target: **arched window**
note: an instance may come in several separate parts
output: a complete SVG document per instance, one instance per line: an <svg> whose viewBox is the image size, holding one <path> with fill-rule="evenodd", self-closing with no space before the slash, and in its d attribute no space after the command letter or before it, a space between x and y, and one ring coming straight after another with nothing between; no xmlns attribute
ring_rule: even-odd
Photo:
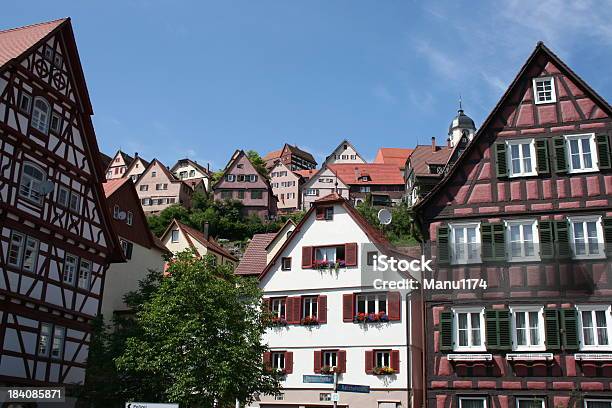
<svg viewBox="0 0 612 408"><path fill-rule="evenodd" d="M51 113L51 108L49 104L45 99L41 97L37 97L34 101L33 109L32 114L32 127L47 135L48 132Z"/></svg>
<svg viewBox="0 0 612 408"><path fill-rule="evenodd" d="M46 179L45 174L41 168L32 163L26 162L23 165L20 183L19 195L38 204L42 203L42 186Z"/></svg>

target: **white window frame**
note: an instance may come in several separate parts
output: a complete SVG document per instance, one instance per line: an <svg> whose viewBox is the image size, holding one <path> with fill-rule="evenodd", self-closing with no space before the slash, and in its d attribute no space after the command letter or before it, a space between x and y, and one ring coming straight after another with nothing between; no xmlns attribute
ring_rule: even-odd
<svg viewBox="0 0 612 408"><path fill-rule="evenodd" d="M178 243L180 239L180 231L177 229L175 229L171 231L171 242L174 243ZM176 236L175 234L176 232Z"/></svg>
<svg viewBox="0 0 612 408"><path fill-rule="evenodd" d="M53 330L53 325L49 323L42 323L39 329L37 347L37 355L39 356L48 357L50 354L52 344ZM41 345L43 338L46 340L44 342L45 346L45 350L41 352ZM43 329L45 329L46 333L43 332Z"/></svg>
<svg viewBox="0 0 612 408"><path fill-rule="evenodd" d="M16 231L12 231L10 236L9 247L7 257L7 264L17 268L21 268L23 260L23 254L25 249L26 235ZM14 246L17 251L17 263L12 263L10 260L10 253ZM14 237L19 237L20 244L14 245Z"/></svg>
<svg viewBox="0 0 612 408"><path fill-rule="evenodd" d="M29 201L38 205L41 205L43 200L42 185L46 182L47 178L46 172L39 166L31 162L24 162L21 169L21 175L19 185L19 196ZM32 176L25 173L26 167L30 167L39 172L42 173L42 180L37 179ZM24 184L27 184L28 193L26 194L23 192Z"/></svg>
<svg viewBox="0 0 612 408"><path fill-rule="evenodd" d="M92 267L92 262L88 260L81 258L79 263L78 282L78 287L85 290L90 290L91 281ZM84 265L88 265L88 267L84 267Z"/></svg>
<svg viewBox="0 0 612 408"><path fill-rule="evenodd" d="M599 171L598 154L597 146L594 133L587 133L585 134L580 134L564 135L565 143L566 157L569 174L594 172ZM573 164L570 143L571 140L582 140L588 138L589 141L592 167L588 168L581 167L581 168L574 169ZM582 166L584 166L582 151L582 142L578 143L580 154L580 161Z"/></svg>
<svg viewBox="0 0 612 408"><path fill-rule="evenodd" d="M481 245L482 245L480 228L481 222L476 222L474 223L455 223L449 224L450 230L450 240L451 258L452 264L469 264L482 263L481 256ZM475 259L471 259L467 258L463 259L456 259L455 246L456 239L455 237L456 229L463 228L470 228L474 227L476 231L476 242L474 243L477 247L478 251L477 258ZM466 255L468 252L468 245L467 241L463 244Z"/></svg>
<svg viewBox="0 0 612 408"><path fill-rule="evenodd" d="M588 402L606 402L610 404L610 408L612 408L612 399L603 399L587 398L589 399L584 399L584 408L589 408Z"/></svg>
<svg viewBox="0 0 612 408"><path fill-rule="evenodd" d="M236 176L233 174L228 174L225 176L225 180L228 182L235 182L236 180Z"/></svg>
<svg viewBox="0 0 612 408"><path fill-rule="evenodd" d="M391 367L391 351L389 350L376 350L374 353L374 362L373 367L376 368ZM381 365L378 364L379 360L379 356L382 363ZM386 362L387 364L384 363Z"/></svg>
<svg viewBox="0 0 612 408"><path fill-rule="evenodd" d="M543 306L533 305L529 305L527 306L516 306L510 307L512 327L512 338L513 344L512 346L514 351L546 351L545 338L545 324ZM539 344L533 345L518 345L518 341L516 319L517 313L527 313L527 317L530 312L538 312L538 328ZM529 326L529 321L527 318L525 321L526 338L528 342L531 342L531 332Z"/></svg>
<svg viewBox="0 0 612 408"><path fill-rule="evenodd" d="M459 408L463 408L463 400L479 400L483 401L483 408L487 408L487 397L477 396L460 396L459 399Z"/></svg>
<svg viewBox="0 0 612 408"><path fill-rule="evenodd" d="M507 151L506 155L508 172L510 178L536 176L537 174L537 162L535 145L535 141L532 137L528 139L520 139L508 140L506 141ZM528 143L529 147L531 164L531 171L527 172L524 168L524 160L522 147L519 147L519 156L521 171L517 173L514 173L511 148L515 145L521 146Z"/></svg>
<svg viewBox="0 0 612 408"><path fill-rule="evenodd" d="M39 96L39 97L34 98L32 109L31 126L44 134L48 134L49 130L50 121L52 112L51 105L45 98ZM38 102L42 102L46 107L46 112L36 106Z"/></svg>
<svg viewBox="0 0 612 408"><path fill-rule="evenodd" d="M280 370L284 370L286 366L286 361L285 354L287 353L280 351L272 351L271 354L271 365L273 369Z"/></svg>
<svg viewBox="0 0 612 408"><path fill-rule="evenodd" d="M539 245L539 233L537 220L533 219L524 219L520 220L504 220L506 228L506 247L507 259L511 262L538 261L540 260ZM521 256L513 257L512 250L511 233L510 228L513 226L519 225L523 226L531 223L534 249L534 256L525 256L524 235L523 227L521 229Z"/></svg>
<svg viewBox="0 0 612 408"><path fill-rule="evenodd" d="M63 358L66 333L66 329L60 326L54 325L53 328L53 333L50 350L49 357L55 360L60 360ZM56 348L60 351L58 355L54 355L54 351Z"/></svg>
<svg viewBox="0 0 612 408"><path fill-rule="evenodd" d="M461 307L452 309L453 315L453 351L486 351L485 338L486 334L485 325L484 307ZM467 319L468 327L468 346L459 346L459 323L458 314L460 313L478 313L480 318L480 333L481 345L477 346L472 345L472 335L471 318Z"/></svg>
<svg viewBox="0 0 612 408"><path fill-rule="evenodd" d="M58 191L57 199L57 203L62 206L67 208L69 204L70 200L70 193L69 189L63 186L59 186ZM62 194L64 194L64 199L62 199Z"/></svg>
<svg viewBox="0 0 612 408"><path fill-rule="evenodd" d="M49 127L50 131L57 134L60 134L62 129L62 118L59 113L55 112L52 112ZM54 121L57 125L58 126L54 126Z"/></svg>
<svg viewBox="0 0 612 408"><path fill-rule="evenodd" d="M595 351L612 350L612 324L611 307L610 305L592 304L586 305L576 305L576 308L578 316L578 323L580 347L580 351ZM591 312L592 316L592 321L595 326L593 326L596 330L596 320L593 311L605 311L608 345L585 345L584 338L582 312ZM594 334L594 340L597 341L597 334L595 330Z"/></svg>
<svg viewBox="0 0 612 408"><path fill-rule="evenodd" d="M338 351L336 350L323 350L322 355L322 365L325 366L333 367L337 367L338 361Z"/></svg>
<svg viewBox="0 0 612 408"><path fill-rule="evenodd" d="M29 93L22 92L20 97L19 108L21 112L29 114L31 112L32 102L32 97ZM24 103L25 100L26 107L21 107Z"/></svg>
<svg viewBox="0 0 612 408"><path fill-rule="evenodd" d="M594 216L576 216L568 217L569 236L573 259L600 259L606 257L604 235L602 223L602 217L598 215ZM576 245L574 231L574 223L596 222L596 224L599 254L588 254L576 255ZM589 250L588 238L585 234L585 248L588 253Z"/></svg>
<svg viewBox="0 0 612 408"><path fill-rule="evenodd" d="M532 85L533 83L534 100L536 105L542 104L557 103L555 84L555 78L551 76L546 77L541 77L533 78ZM538 83L544 82L546 81L550 81L551 87L551 100L541 100L538 93L537 88Z"/></svg>
<svg viewBox="0 0 612 408"><path fill-rule="evenodd" d="M22 266L22 270L32 273L36 273L38 262L39 249L40 245L40 241L30 236L26 236L25 243L23 251ZM26 260L29 251L32 253L28 256L31 256L33 260L30 266L26 266Z"/></svg>
<svg viewBox="0 0 612 408"><path fill-rule="evenodd" d="M287 305L286 304L287 298L283 297L279 298L272 298L270 301L270 306L272 314L278 318L285 318L287 310L286 309ZM284 308L284 312L283 314L283 310Z"/></svg>
<svg viewBox="0 0 612 408"><path fill-rule="evenodd" d="M310 317L318 318L318 296L313 295L311 296L306 296L302 297L302 305L301 309L302 314L301 318L305 318Z"/></svg>
<svg viewBox="0 0 612 408"><path fill-rule="evenodd" d="M358 315L360 313L364 313L368 314L384 312L388 315L389 311L388 312L389 301L387 293L359 293L355 295L355 315ZM368 311L368 305L373 299L375 303L374 311ZM364 300L364 312L359 312L359 304L360 300Z"/></svg>
<svg viewBox="0 0 612 408"><path fill-rule="evenodd" d="M530 402L539 401L541 405L540 408L546 408L545 398L534 396L536 397L531 398L525 397L520 397L516 399L516 408L520 408L520 402L523 401L528 401Z"/></svg>
<svg viewBox="0 0 612 408"><path fill-rule="evenodd" d="M80 195L74 192L70 192L69 203L69 209L74 212L80 212L81 204L81 199Z"/></svg>
<svg viewBox="0 0 612 408"><path fill-rule="evenodd" d="M319 189L311 188L307 189L306 190L305 195L308 196L318 196L319 194Z"/></svg>
<svg viewBox="0 0 612 408"><path fill-rule="evenodd" d="M75 255L69 253L65 253L63 266L62 271L62 281L67 284L74 285L76 276L77 276L80 263L79 262L79 257ZM73 259L73 261L68 262L69 257Z"/></svg>

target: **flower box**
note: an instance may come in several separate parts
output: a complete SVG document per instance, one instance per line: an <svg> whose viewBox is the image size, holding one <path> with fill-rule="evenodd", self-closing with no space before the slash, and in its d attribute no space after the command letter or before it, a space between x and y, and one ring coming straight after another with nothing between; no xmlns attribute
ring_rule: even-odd
<svg viewBox="0 0 612 408"><path fill-rule="evenodd" d="M279 317L275 316L271 318L271 325L279 327L286 326L288 325L288 322L283 315Z"/></svg>
<svg viewBox="0 0 612 408"><path fill-rule="evenodd" d="M318 320L317 317L313 316L308 316L301 319L301 325L308 326L320 325Z"/></svg>
<svg viewBox="0 0 612 408"><path fill-rule="evenodd" d="M321 365L321 374L333 374L334 372L334 368L332 367L327 365L323 365L322 367Z"/></svg>
<svg viewBox="0 0 612 408"><path fill-rule="evenodd" d="M391 375L395 374L396 370L391 367L385 367L378 367L374 368L374 374L379 375Z"/></svg>
<svg viewBox="0 0 612 408"><path fill-rule="evenodd" d="M345 260L327 261L315 260L313 265L315 269L321 269L319 270L326 269L332 269L337 270L342 267L346 266Z"/></svg>
<svg viewBox="0 0 612 408"><path fill-rule="evenodd" d="M368 314L364 313L360 313L355 316L353 320L356 323L380 323L389 322L389 318L385 311L380 311L382 312Z"/></svg>

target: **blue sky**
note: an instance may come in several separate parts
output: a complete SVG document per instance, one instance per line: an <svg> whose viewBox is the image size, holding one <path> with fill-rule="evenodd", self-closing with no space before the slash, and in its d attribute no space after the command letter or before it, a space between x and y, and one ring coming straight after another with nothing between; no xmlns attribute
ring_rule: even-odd
<svg viewBox="0 0 612 408"><path fill-rule="evenodd" d="M171 166L178 158L187 156L216 168L223 166L235 148L254 149L263 154L288 142L310 150L318 160L330 153L343 138L348 138L366 158L372 159L378 147L406 147L427 143L433 135L443 144L451 117L456 113L458 96L462 94L466 112L480 125L538 41L542 40L605 98L612 101L612 77L609 69L612 59L612 1L577 1L569 5L560 0L487 2L325 0L295 1L228 1L112 0L100 1L32 0L4 2L0 19L0 27L7 28L68 16L72 19L95 113L94 121L101 150L110 154L120 147L128 153L139 152L145 159L156 157Z"/></svg>

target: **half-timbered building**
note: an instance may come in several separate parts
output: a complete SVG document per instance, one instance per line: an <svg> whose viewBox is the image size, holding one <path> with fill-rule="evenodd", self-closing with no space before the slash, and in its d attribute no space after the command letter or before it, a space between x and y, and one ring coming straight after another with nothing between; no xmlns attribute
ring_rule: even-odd
<svg viewBox="0 0 612 408"><path fill-rule="evenodd" d="M134 158L122 151L118 150L108 165L106 169L106 178L110 180L111 179L121 178L124 177L128 169L134 160Z"/></svg>
<svg viewBox="0 0 612 408"><path fill-rule="evenodd" d="M612 391L612 275L604 244L612 244L612 179L610 147L612 107L541 42L535 49L456 163L430 193L415 206L436 262L431 278L455 283L456 287L425 290L425 333L432 333L425 338L427 398L428 407L499 408L549 408L564 407L587 408L610 406Z"/></svg>
<svg viewBox="0 0 612 408"><path fill-rule="evenodd" d="M123 260L119 243L113 231L102 187L104 172L91 120L92 110L70 20L63 19L0 32L0 384L74 384L83 382L91 334L90 322L100 311L105 272L110 262Z"/></svg>

